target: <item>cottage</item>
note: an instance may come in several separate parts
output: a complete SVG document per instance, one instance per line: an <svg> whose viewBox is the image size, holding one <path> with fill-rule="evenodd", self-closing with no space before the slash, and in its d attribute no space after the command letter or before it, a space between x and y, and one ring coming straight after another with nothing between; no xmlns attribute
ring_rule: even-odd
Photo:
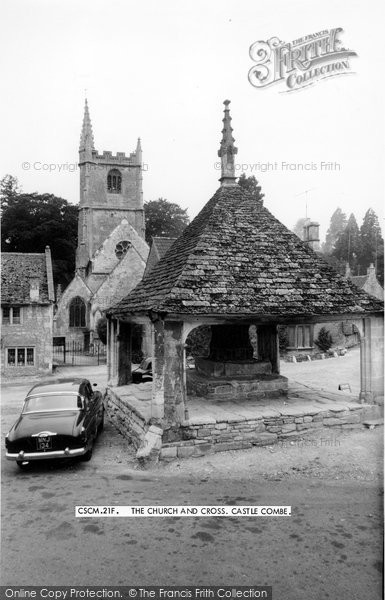
<svg viewBox="0 0 385 600"><path fill-rule="evenodd" d="M1 294L2 316L1 361L1 371L3 376L11 378L21 376L44 374L52 371L52 348L54 289L50 248L46 247L45 253L3 253L1 257L2 270L1 275L2 285Z"/></svg>
<svg viewBox="0 0 385 600"><path fill-rule="evenodd" d="M339 275L308 246L301 241L272 215L263 204L263 197L259 192L253 195L236 182L234 156L237 152L232 134L229 101L225 101L223 136L219 152L222 168L219 189L158 263L128 296L108 310L108 363L111 403L118 412L122 427L131 427L138 445L144 434L147 443L139 449L139 455L144 455L146 446L155 450L168 444L186 444L189 437L197 436L206 442L205 433L193 428L189 413L195 395L206 400L231 398L241 401L258 403L259 399L287 393L287 382L279 373L278 325L348 319L354 321L362 333L362 359L361 400L370 401L383 395L382 352L383 304L355 287L350 281ZM151 326L153 345L153 384L146 419L140 422L140 389L137 404L132 400L125 404L125 389L131 380L130 340L133 322ZM211 326L211 339L208 354L197 359L193 378L186 370L185 342L190 332L201 325ZM266 423L254 420L253 425L259 435L276 435L272 433L263 433ZM217 421L213 418L201 422L202 428ZM211 425L214 437L223 424ZM220 444L213 438L216 449L226 449Z"/></svg>
<svg viewBox="0 0 385 600"><path fill-rule="evenodd" d="M349 277L354 284L361 289L372 296L380 300L384 300L384 290L377 279L376 274L376 270L372 262L367 269L367 274L362 276L352 276L349 266L347 266L346 273L346 277Z"/></svg>

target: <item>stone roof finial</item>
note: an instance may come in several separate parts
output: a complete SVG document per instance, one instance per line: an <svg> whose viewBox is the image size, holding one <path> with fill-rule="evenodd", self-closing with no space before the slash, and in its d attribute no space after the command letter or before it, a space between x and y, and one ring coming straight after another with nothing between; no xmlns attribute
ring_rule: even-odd
<svg viewBox="0 0 385 600"><path fill-rule="evenodd" d="M95 149L94 144L94 140L91 121L89 113L87 98L85 100L84 114L82 128L80 143L79 150L82 151L86 151L91 152Z"/></svg>
<svg viewBox="0 0 385 600"><path fill-rule="evenodd" d="M229 107L230 100L225 100L223 105L225 105L223 122L224 126L222 130L222 138L220 148L217 156L221 158L221 176L220 181L222 186L236 185L235 167L234 158L238 151L234 144L235 141L232 135L231 119Z"/></svg>

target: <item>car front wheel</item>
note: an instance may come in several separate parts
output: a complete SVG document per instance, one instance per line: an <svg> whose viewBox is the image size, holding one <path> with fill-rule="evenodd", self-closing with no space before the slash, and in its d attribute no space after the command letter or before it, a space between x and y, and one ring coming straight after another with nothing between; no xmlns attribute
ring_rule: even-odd
<svg viewBox="0 0 385 600"><path fill-rule="evenodd" d="M82 460L86 462L91 460L93 451L93 447L91 446L87 452L83 455L81 456Z"/></svg>
<svg viewBox="0 0 385 600"><path fill-rule="evenodd" d="M103 431L104 427L104 412L105 412L103 409L101 420L98 426L98 428L97 430L99 434Z"/></svg>
<svg viewBox="0 0 385 600"><path fill-rule="evenodd" d="M26 461L16 461L19 468L23 470L26 470L30 465L30 463Z"/></svg>

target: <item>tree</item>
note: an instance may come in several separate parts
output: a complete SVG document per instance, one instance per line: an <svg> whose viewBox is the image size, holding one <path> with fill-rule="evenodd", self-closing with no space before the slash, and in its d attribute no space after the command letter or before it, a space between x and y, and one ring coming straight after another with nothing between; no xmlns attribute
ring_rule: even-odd
<svg viewBox="0 0 385 600"><path fill-rule="evenodd" d="M380 282L383 283L384 248L384 242L381 230L377 216L373 209L369 208L365 215L360 231L361 245L361 251L359 261L362 273L365 273L368 266L373 263L376 268Z"/></svg>
<svg viewBox="0 0 385 600"><path fill-rule="evenodd" d="M305 224L308 219L306 218L301 218L299 219L298 219L295 225L292 230L297 236L301 240L305 239L303 233L304 235L303 229Z"/></svg>
<svg viewBox="0 0 385 600"><path fill-rule="evenodd" d="M361 254L361 244L360 233L355 216L352 213L343 232L340 233L336 240L334 249L331 254L345 266L347 262L351 268L352 274L356 274L357 268L357 264Z"/></svg>
<svg viewBox="0 0 385 600"><path fill-rule="evenodd" d="M161 236L170 237L178 237L189 223L189 218L187 213L187 209L182 209L178 204L169 202L166 199L160 198L159 199L145 202L144 206L146 230L146 241L149 243L153 237Z"/></svg>
<svg viewBox="0 0 385 600"><path fill-rule="evenodd" d="M105 345L107 344L107 320L106 316L103 315L97 322L96 327L96 331L99 338L101 342Z"/></svg>
<svg viewBox="0 0 385 600"><path fill-rule="evenodd" d="M325 254L329 254L333 252L338 236L342 233L345 228L347 224L346 215L342 212L340 208L337 208L333 214L330 221L330 225L328 230L326 234L325 242L323 246L323 251Z"/></svg>
<svg viewBox="0 0 385 600"><path fill-rule="evenodd" d="M254 175L247 177L244 172L238 179L238 184L243 188L250 192L253 197L257 200L263 200L264 195L261 191L261 186L258 185L258 181L256 179Z"/></svg>
<svg viewBox="0 0 385 600"><path fill-rule="evenodd" d="M44 252L47 245L51 248L55 283L65 287L73 277L75 266L75 258L77 242L77 225L78 211L77 207L68 203L65 199L59 198L51 194L19 193L16 179L6 176L1 182L2 235L1 246L1 252L21 252L25 253L38 252Z"/></svg>
<svg viewBox="0 0 385 600"><path fill-rule="evenodd" d="M324 327L322 327L319 332L317 339L316 341L315 339L315 344L319 347L322 352L326 352L330 349L333 344L333 340L331 335L329 331Z"/></svg>
<svg viewBox="0 0 385 600"><path fill-rule="evenodd" d="M18 182L17 178L11 175L7 174L0 181L0 192L1 204L2 208L8 205L8 204L12 199L13 197L21 192Z"/></svg>

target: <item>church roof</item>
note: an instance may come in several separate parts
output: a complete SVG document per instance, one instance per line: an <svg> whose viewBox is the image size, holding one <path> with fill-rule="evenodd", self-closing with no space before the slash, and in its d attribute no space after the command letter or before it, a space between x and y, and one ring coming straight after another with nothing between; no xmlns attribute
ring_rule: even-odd
<svg viewBox="0 0 385 600"><path fill-rule="evenodd" d="M107 312L111 315L122 317L129 314L143 314L149 311L188 315L246 316L279 318L376 312L382 310L383 303L368 295L336 272L320 257L282 224L263 206L262 200L239 185L222 185L215 194L153 269L128 296Z"/></svg>
<svg viewBox="0 0 385 600"><path fill-rule="evenodd" d="M31 280L38 280L39 284L39 299L38 304L47 304L54 300L54 293L51 256L48 246L45 253L23 253L5 252L1 254L1 300L2 304L31 304L30 294Z"/></svg>
<svg viewBox="0 0 385 600"><path fill-rule="evenodd" d="M153 237L152 240L148 257L144 274L145 277L149 271L154 267L170 248L177 238L161 237Z"/></svg>

